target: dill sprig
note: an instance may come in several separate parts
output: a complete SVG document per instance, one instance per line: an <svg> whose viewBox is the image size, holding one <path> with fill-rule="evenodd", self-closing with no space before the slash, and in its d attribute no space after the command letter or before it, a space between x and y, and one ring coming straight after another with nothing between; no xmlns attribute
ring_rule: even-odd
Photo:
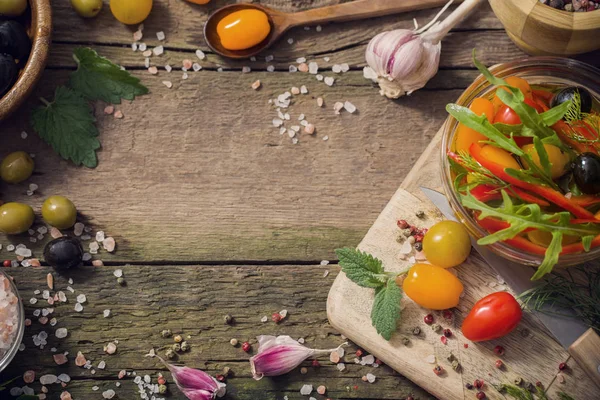
<svg viewBox="0 0 600 400"><path fill-rule="evenodd" d="M564 116L564 120L568 123L575 121L579 121L583 119L581 109L581 97L579 91L575 90L571 99L571 103Z"/></svg>
<svg viewBox="0 0 600 400"><path fill-rule="evenodd" d="M555 273L548 276L543 284L523 293L519 297L523 302L524 306L532 310L549 314L571 317L575 315L587 325L600 332L600 269L589 264L576 267L572 267L559 274ZM559 309L573 309L576 313L570 314L547 310L547 306L553 306Z"/></svg>
<svg viewBox="0 0 600 400"><path fill-rule="evenodd" d="M581 97L579 91L575 91L571 100L571 104L564 116L564 119L570 131L566 134L573 140L585 144L589 144L600 143L600 137L598 136L600 132L600 115L589 113L585 113L581 111ZM579 131L583 130L589 134L586 136L582 135Z"/></svg>

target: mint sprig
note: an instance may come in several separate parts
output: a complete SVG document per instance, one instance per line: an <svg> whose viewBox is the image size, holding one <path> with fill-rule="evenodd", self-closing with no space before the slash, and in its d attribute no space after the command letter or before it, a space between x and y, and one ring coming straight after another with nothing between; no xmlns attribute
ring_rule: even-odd
<svg viewBox="0 0 600 400"><path fill-rule="evenodd" d="M371 321L377 332L386 340L390 340L397 327L397 324L401 317L400 303L402 296L402 291L395 281L396 277L400 274L385 272L381 261L369 254L356 249L348 248L342 248L335 251L338 257L341 268L348 278L361 287L372 288L376 290L374 302L371 312Z"/></svg>

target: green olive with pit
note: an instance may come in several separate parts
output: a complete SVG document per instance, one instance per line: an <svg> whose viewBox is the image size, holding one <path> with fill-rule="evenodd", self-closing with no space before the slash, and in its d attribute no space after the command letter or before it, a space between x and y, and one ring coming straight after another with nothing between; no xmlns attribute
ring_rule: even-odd
<svg viewBox="0 0 600 400"><path fill-rule="evenodd" d="M23 151L19 151L8 154L2 161L0 165L0 177L4 182L15 184L25 181L30 177L35 167L35 163L29 154Z"/></svg>
<svg viewBox="0 0 600 400"><path fill-rule="evenodd" d="M77 211L75 205L67 197L56 195L50 197L45 200L42 206L42 217L46 223L59 229L70 229L76 222Z"/></svg>
<svg viewBox="0 0 600 400"><path fill-rule="evenodd" d="M103 5L103 0L71 0L71 5L80 16L86 18L91 18L96 17L101 10Z"/></svg>
<svg viewBox="0 0 600 400"><path fill-rule="evenodd" d="M0 206L0 232L7 234L19 234L27 231L32 226L35 217L33 210L29 205L13 202L9 202Z"/></svg>

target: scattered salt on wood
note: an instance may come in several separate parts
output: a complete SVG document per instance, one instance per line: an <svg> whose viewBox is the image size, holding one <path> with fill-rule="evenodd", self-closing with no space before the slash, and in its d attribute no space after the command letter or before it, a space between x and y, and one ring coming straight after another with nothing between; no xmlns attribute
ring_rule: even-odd
<svg viewBox="0 0 600 400"><path fill-rule="evenodd" d="M40 383L43 385L50 385L56 383L58 378L57 377L56 375L51 374L47 374L40 377Z"/></svg>
<svg viewBox="0 0 600 400"><path fill-rule="evenodd" d="M114 111L114 107L113 105L109 105L104 108L104 113L107 115L111 115Z"/></svg>
<svg viewBox="0 0 600 400"><path fill-rule="evenodd" d="M324 83L329 86L332 86L334 84L335 80L333 77L325 77L324 79Z"/></svg>
<svg viewBox="0 0 600 400"><path fill-rule="evenodd" d="M301 72L305 73L309 71L309 69L308 64L307 64L304 62L300 64L299 63L298 70Z"/></svg>
<svg viewBox="0 0 600 400"><path fill-rule="evenodd" d="M153 75L157 75L158 73L158 68L155 66L153 66L148 68L148 72Z"/></svg>
<svg viewBox="0 0 600 400"><path fill-rule="evenodd" d="M133 33L133 40L137 42L138 41L140 41L143 37L143 32L139 30Z"/></svg>
<svg viewBox="0 0 600 400"><path fill-rule="evenodd" d="M304 130L305 132L306 133L311 135L315 133L315 126L312 124L308 124L308 126L307 124Z"/></svg>
<svg viewBox="0 0 600 400"><path fill-rule="evenodd" d="M151 57L152 55L152 50L147 50L142 53L144 57Z"/></svg>
<svg viewBox="0 0 600 400"><path fill-rule="evenodd" d="M165 40L166 37L164 32L162 31L160 31L156 33L157 38L160 42L161 41Z"/></svg>
<svg viewBox="0 0 600 400"><path fill-rule="evenodd" d="M155 47L152 51L155 56L159 56L163 54L164 52L164 46L160 45L160 46Z"/></svg>
<svg viewBox="0 0 600 400"><path fill-rule="evenodd" d="M300 89L296 87L292 87L291 89L291 93L294 95L296 95L300 94Z"/></svg>
<svg viewBox="0 0 600 400"><path fill-rule="evenodd" d="M309 395L311 394L313 390L313 386L311 385L305 384L301 387L300 392L300 394L303 395Z"/></svg>
<svg viewBox="0 0 600 400"><path fill-rule="evenodd" d="M322 107L324 103L324 101L322 97L318 97L317 100L317 105L320 107Z"/></svg>
<svg viewBox="0 0 600 400"><path fill-rule="evenodd" d="M300 93L303 94L307 94L308 92L308 90L306 86L304 85L302 85L300 89Z"/></svg>
<svg viewBox="0 0 600 400"><path fill-rule="evenodd" d="M318 64L315 62L310 62L308 66L309 68L309 73L314 75L318 73Z"/></svg>
<svg viewBox="0 0 600 400"><path fill-rule="evenodd" d="M202 50L198 49L195 54L196 54L197 58L200 60L204 60L206 58L205 54Z"/></svg>
<svg viewBox="0 0 600 400"><path fill-rule="evenodd" d="M168 89L169 87L169 89L173 87L173 85L171 81L162 81L163 85L165 85Z"/></svg>
<svg viewBox="0 0 600 400"><path fill-rule="evenodd" d="M350 113L354 113L356 111L356 107L351 103L349 101L345 101L344 105L344 109Z"/></svg>
<svg viewBox="0 0 600 400"><path fill-rule="evenodd" d="M242 69L242 73L249 73L251 72L251 68L247 66L243 66Z"/></svg>

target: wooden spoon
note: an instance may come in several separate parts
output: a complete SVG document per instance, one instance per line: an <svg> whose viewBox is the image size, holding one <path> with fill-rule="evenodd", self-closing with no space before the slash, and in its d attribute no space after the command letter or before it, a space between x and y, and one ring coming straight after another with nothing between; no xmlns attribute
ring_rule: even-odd
<svg viewBox="0 0 600 400"><path fill-rule="evenodd" d="M294 13L285 13L255 4L233 4L220 8L211 15L204 26L204 36L207 44L214 52L222 56L235 59L249 58L268 48L288 30L293 27L301 25L309 25L337 21L347 21L375 17L397 13L437 7L447 4L448 0L360 0L346 3ZM244 50L229 50L224 48L217 33L217 25L220 20L232 13L244 9L256 9L266 13L271 27L270 33L262 42L255 46Z"/></svg>

